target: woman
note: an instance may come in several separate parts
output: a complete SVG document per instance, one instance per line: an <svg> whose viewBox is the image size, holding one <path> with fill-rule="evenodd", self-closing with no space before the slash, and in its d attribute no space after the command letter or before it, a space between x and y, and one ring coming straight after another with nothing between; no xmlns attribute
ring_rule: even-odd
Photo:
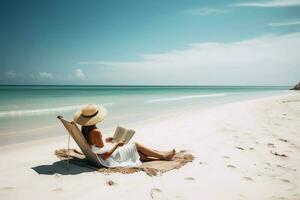
<svg viewBox="0 0 300 200"><path fill-rule="evenodd" d="M74 117L74 121L82 126L81 132L87 141L91 146L93 152L97 154L102 165L106 167L135 167L141 165L141 161L162 160L171 160L175 154L175 150L164 152L151 149L141 144L136 142L131 144L124 144L123 142L119 142L115 144L112 143L112 137L107 137L104 143L100 130L96 126L96 124L102 121L105 117L107 113L106 109L104 107L93 105L88 105L77 112Z"/></svg>

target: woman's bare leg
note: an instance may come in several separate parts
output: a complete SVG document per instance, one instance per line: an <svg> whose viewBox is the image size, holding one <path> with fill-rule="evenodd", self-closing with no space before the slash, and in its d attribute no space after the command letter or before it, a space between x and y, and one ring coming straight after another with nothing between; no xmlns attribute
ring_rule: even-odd
<svg viewBox="0 0 300 200"><path fill-rule="evenodd" d="M141 152L138 151L138 153L140 156L140 160L143 162L151 161L160 160L158 158L152 157L147 156Z"/></svg>
<svg viewBox="0 0 300 200"><path fill-rule="evenodd" d="M151 157L157 158L163 160L171 160L175 154L175 150L173 148L173 150L169 152L163 153L159 151L153 150L141 144L136 142L135 144L138 151L139 152L140 152L148 157L150 156Z"/></svg>

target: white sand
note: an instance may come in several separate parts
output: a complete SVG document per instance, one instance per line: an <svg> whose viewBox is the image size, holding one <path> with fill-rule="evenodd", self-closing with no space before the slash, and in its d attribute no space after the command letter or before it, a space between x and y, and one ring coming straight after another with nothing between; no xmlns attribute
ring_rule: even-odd
<svg viewBox="0 0 300 200"><path fill-rule="evenodd" d="M65 161L60 161L53 154L54 150L66 147L67 136L46 139L37 141L5 146L0 148L0 199L119 199L226 199L230 200L239 199L300 199L300 92L292 92L286 95L224 105L208 109L204 111L195 111L191 114L186 113L164 120L155 119L143 124L130 125L138 131L133 140L158 149L167 150L174 147L178 150L187 149L196 156L195 160L178 170L174 170L157 177L149 177L143 172L126 175L122 174L105 175L91 170L89 168L71 165L68 171ZM289 157L274 156L271 151L286 155ZM110 179L117 184L111 186L107 184ZM37 166L36 170L31 169Z"/></svg>

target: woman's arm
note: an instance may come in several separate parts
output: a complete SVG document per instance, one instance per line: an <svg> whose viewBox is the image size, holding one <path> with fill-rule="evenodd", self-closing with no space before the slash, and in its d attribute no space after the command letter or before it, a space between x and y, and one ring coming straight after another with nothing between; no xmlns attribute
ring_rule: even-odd
<svg viewBox="0 0 300 200"><path fill-rule="evenodd" d="M102 135L100 131L98 130L94 130L90 135L93 145L94 143L97 147L102 148L104 147L104 143L102 139ZM110 157L113 153L119 146L122 146L126 143L120 142L119 142L115 144L112 149L111 148L108 152L101 154L97 154L100 155L103 160L105 160Z"/></svg>
<svg viewBox="0 0 300 200"><path fill-rule="evenodd" d="M102 154L99 154L103 160L105 160L110 157L113 153L119 146L122 146L126 143L122 142L119 142L115 144L112 149L109 149L111 150L107 152Z"/></svg>
<svg viewBox="0 0 300 200"><path fill-rule="evenodd" d="M108 137L104 140L108 143L112 143L113 139L113 137Z"/></svg>

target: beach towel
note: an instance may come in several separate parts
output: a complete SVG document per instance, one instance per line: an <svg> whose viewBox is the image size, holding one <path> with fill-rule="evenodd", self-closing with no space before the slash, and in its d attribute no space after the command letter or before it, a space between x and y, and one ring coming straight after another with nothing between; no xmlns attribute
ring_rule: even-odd
<svg viewBox="0 0 300 200"><path fill-rule="evenodd" d="M143 162L141 166L137 167L133 167L129 168L127 167L105 168L106 167L97 168L93 167L98 172L107 174L114 173L119 173L128 174L137 172L142 171L146 173L147 175L152 176L157 176L162 174L168 171L181 168L183 166L188 163L193 161L195 157L191 154L190 154L183 150L183 151L176 153L171 161L162 161L164 160L151 161ZM69 159L68 156L68 150L66 149L60 149L55 151L55 155L62 160L72 159L84 161L87 161L85 157L81 152L75 149L69 149ZM86 162L87 167L91 168L92 166L91 166Z"/></svg>

